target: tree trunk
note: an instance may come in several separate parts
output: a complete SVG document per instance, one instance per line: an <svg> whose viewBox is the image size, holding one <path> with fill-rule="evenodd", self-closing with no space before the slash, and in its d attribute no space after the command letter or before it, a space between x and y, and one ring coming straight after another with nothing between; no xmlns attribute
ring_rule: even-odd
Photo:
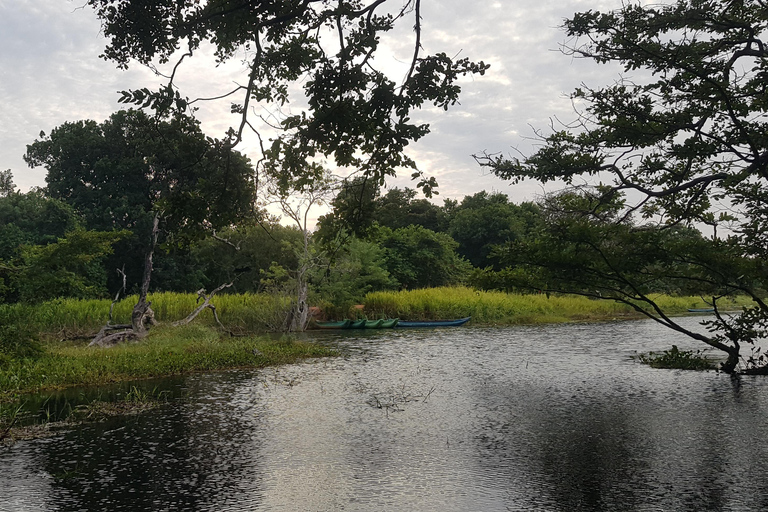
<svg viewBox="0 0 768 512"><path fill-rule="evenodd" d="M159 215L155 213L150 245L145 255L145 261L139 299L132 312L130 325L119 325L113 326L109 324L105 325L91 342L89 346L109 347L127 341L137 341L145 337L148 333L150 326L157 324L154 316L154 312L151 308L151 302L147 298L151 277L154 250L156 246L159 232ZM121 331L110 334L106 333L115 330Z"/></svg>

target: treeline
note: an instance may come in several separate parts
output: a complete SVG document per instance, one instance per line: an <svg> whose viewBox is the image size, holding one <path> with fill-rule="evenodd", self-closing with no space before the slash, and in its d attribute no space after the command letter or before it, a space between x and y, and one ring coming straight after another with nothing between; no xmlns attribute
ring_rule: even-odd
<svg viewBox="0 0 768 512"><path fill-rule="evenodd" d="M291 297L296 312L306 313L307 303L334 306L340 314L350 305L360 303L368 292L461 285L508 291L563 291L597 297L626 289L630 301L649 293L696 294L712 291L711 274L692 273L708 245L694 227L637 225L622 210L622 195L605 200L587 189L551 195L538 202L515 204L504 193L479 192L459 200L445 199L442 206L420 197L410 188L383 189L380 181L362 176L344 181L327 201L330 209L308 238L301 226L288 227L255 206L264 193L255 179L258 174L248 158L233 150L232 141L206 138L196 120L182 116L158 120L134 110L117 112L101 124L94 121L66 122L27 146L26 162L47 168L46 187L23 193L16 190L10 170L0 172L0 303L36 303L58 298L106 298L121 294L210 291L227 284L226 293L267 292ZM290 182L277 172L272 178L283 198L312 193L313 184L331 189L324 180Z"/></svg>
<svg viewBox="0 0 768 512"><path fill-rule="evenodd" d="M314 260L310 283L316 299L341 306L361 301L368 291L410 289L470 283L473 270L480 268L502 269L503 263L494 249L534 233L542 220L538 207L533 203L513 204L505 194L481 192L458 201L449 199L441 206L417 197L416 190L394 188L384 191L363 178L348 181L331 202L332 211L320 219L312 240ZM60 297L106 298L122 287L124 273L128 293L136 293L141 273L143 242L129 223L104 222L105 216L96 210L116 201L110 193L92 203L94 208L69 202L51 186L22 193L15 189L9 171L3 172L5 186L0 191L0 301L5 302L40 302ZM225 282L235 283L225 291L237 293L271 291L289 285L303 235L297 228L282 226L277 219L258 211L253 217L208 236L182 240L166 238L154 256L152 287L154 291L193 292L202 288L210 290Z"/></svg>

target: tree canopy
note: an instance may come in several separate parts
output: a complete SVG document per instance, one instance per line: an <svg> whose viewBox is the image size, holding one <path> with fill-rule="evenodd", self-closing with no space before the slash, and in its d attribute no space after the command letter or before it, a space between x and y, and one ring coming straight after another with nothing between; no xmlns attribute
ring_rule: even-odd
<svg viewBox="0 0 768 512"><path fill-rule="evenodd" d="M733 371L738 361L740 344L765 335L768 324L768 307L763 301L766 269L756 261L766 255L768 188L768 88L768 5L761 1L679 0L669 4L640 5L632 2L613 12L580 12L565 22L566 33L574 44L563 49L568 55L622 65L626 74L611 85L595 89L584 84L571 95L579 115L577 123L542 137L540 150L523 159L487 154L477 158L499 176L516 182L531 178L545 183L560 179L571 185L600 180L598 204L615 204L619 194L627 193L620 212L610 224L591 224L590 230L581 232L587 242L596 228L614 230L632 216L642 219L644 224L613 239L614 243L649 249L654 246L636 242L649 235L676 238L662 232L677 226L723 225L729 230L709 240L690 263L703 275L717 268L724 253L741 260L739 264L749 271L748 276L731 275L712 292L711 301L716 308L719 296L735 291L752 296L755 306L742 316L730 317L719 312L710 326L715 334L705 339L728 352L727 371ZM703 243L701 239L691 239L674 250L682 254ZM647 261L643 272L660 279L665 274ZM579 215L599 216L594 203L588 201ZM635 275L631 280L636 286L640 277Z"/></svg>
<svg viewBox="0 0 768 512"><path fill-rule="evenodd" d="M148 3L142 0L87 0L102 22L102 29L109 42L102 56L124 69L133 61L156 68L175 60L164 87L157 91L146 89L123 92L122 101L161 110L194 108L197 98L188 98L176 89L175 78L185 61L211 47L218 63L237 61L243 62L243 81L218 97L229 101L229 110L240 116L233 132L233 144L241 140L245 131L258 129L254 106L265 110L278 134L263 150L264 164L286 175L302 176L309 170L306 163L320 157L330 157L336 166L352 169L380 181L400 168L407 168L420 178L416 163L403 152L407 145L429 133L429 125L412 121L410 111L429 104L445 109L457 102L460 88L456 81L463 75L484 73L488 66L465 58L455 60L445 54L422 55L421 0L363 2L359 0L300 0L256 2L245 0L159 0ZM410 16L414 29L412 49L397 73L405 76L400 82L390 77L376 58L383 37ZM435 184L434 178L422 178L419 184L428 194ZM287 114L289 105L299 108Z"/></svg>
<svg viewBox="0 0 768 512"><path fill-rule="evenodd" d="M46 192L53 198L66 202L85 218L85 228L100 230L129 229L136 236L124 243L113 258L114 267L120 268L127 259L130 278L135 281L144 273L140 265L149 246L153 216L159 215L167 243L194 239L206 232L228 226L252 212L255 190L253 170L248 159L232 149L230 143L206 137L195 119L181 115L165 120L153 118L138 110L118 111L101 123L89 120L64 123L28 146L25 160L31 165L42 165L48 170Z"/></svg>

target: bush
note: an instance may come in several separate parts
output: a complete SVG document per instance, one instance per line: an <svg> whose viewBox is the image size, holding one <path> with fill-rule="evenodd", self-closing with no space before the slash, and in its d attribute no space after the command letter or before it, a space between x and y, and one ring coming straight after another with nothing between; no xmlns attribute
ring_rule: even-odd
<svg viewBox="0 0 768 512"><path fill-rule="evenodd" d="M647 364L654 368L667 369L698 370L707 370L716 369L715 363L704 355L701 350L691 351L680 351L677 346L673 344L672 348L661 353L650 352L647 354L638 354L637 359L642 363Z"/></svg>
<svg viewBox="0 0 768 512"><path fill-rule="evenodd" d="M35 358L41 355L44 350L38 340L37 333L28 328L12 324L8 325L0 326L0 363L1 363L13 358Z"/></svg>

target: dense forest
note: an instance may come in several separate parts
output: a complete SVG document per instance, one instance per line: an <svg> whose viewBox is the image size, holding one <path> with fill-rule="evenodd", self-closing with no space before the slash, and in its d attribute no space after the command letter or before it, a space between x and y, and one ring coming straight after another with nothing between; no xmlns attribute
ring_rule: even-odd
<svg viewBox="0 0 768 512"><path fill-rule="evenodd" d="M124 110L101 125L92 121L68 123L28 147L27 160L48 167L47 187L23 193L15 189L10 169L3 172L3 187L0 193L0 299L4 303L45 301L61 297L107 298L125 286L125 293L138 293L153 214L172 210L168 205L179 192L181 178L146 172L153 164L129 155L143 141L111 140L114 124L146 120L140 112ZM328 210L308 237L310 260L307 276L311 303L326 303L342 310L360 301L370 291L428 288L462 283L476 288L527 291L544 289L524 256L548 235L555 216L552 199L514 204L505 193L483 191L459 200L445 199L441 205L424 198L413 188L383 188L374 180L358 177L334 182ZM215 230L208 218L196 223L166 215L154 255L151 290L157 291L195 292L233 283L221 293L290 293L301 261L304 232L259 207L254 193L230 218L220 216ZM652 291L671 293L702 291L677 288L675 282L658 280ZM248 188L248 161L239 154L241 187ZM702 239L699 232L689 229L675 232L680 239ZM209 204L189 185L182 198ZM210 169L204 169L208 193L216 195ZM61 155L80 151L75 166ZM81 164L85 157L92 159L87 167Z"/></svg>

